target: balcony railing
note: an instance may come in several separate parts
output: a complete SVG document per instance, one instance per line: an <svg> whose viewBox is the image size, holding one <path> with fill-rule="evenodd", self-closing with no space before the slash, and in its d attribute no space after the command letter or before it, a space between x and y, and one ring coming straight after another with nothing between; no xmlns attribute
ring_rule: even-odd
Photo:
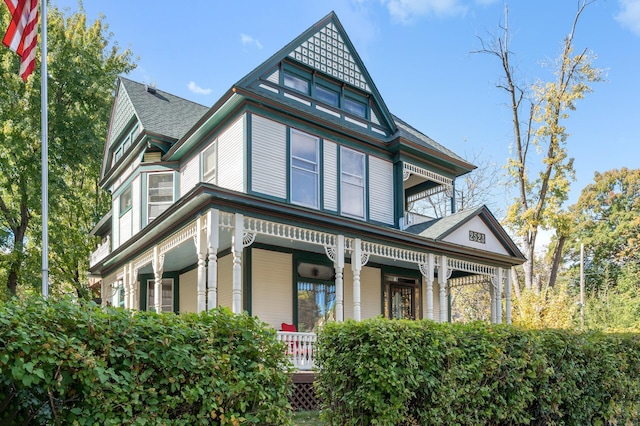
<svg viewBox="0 0 640 426"><path fill-rule="evenodd" d="M110 254L111 244L110 239L108 236L105 241L100 245L98 247L90 256L90 268L96 264Z"/></svg>
<svg viewBox="0 0 640 426"><path fill-rule="evenodd" d="M314 366L314 357L316 338L316 333L296 332L291 332L277 331L277 339L280 341L286 342L287 346L286 353L291 360L294 367L298 370L312 370Z"/></svg>

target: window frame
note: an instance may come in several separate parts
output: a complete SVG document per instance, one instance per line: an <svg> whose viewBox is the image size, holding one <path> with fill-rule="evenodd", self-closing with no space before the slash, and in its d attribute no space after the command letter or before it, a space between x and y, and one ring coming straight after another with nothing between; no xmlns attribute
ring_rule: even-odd
<svg viewBox="0 0 640 426"><path fill-rule="evenodd" d="M146 193L147 197L146 202L147 223L150 223L159 216L175 202L175 173L171 171L169 172L159 172L147 173L147 189ZM154 202L150 201L151 195L150 193L152 189L160 189L160 187L156 188L151 188L151 177L158 177L164 175L171 176L171 201ZM166 204L166 208L162 209L160 213L155 216L151 217L151 206L161 206Z"/></svg>
<svg viewBox="0 0 640 426"><path fill-rule="evenodd" d="M132 191L132 185L130 184L120 193L119 200L119 217L121 217L132 209L133 202ZM126 193L127 195L128 193L128 205L127 207L123 209L123 199Z"/></svg>
<svg viewBox="0 0 640 426"><path fill-rule="evenodd" d="M354 218L365 220L367 215L367 168L366 170L367 157L365 153L344 146L340 146L339 182L340 184L340 211L341 215ZM353 212L345 211L345 206L346 204L343 199L345 196L345 186L357 188L361 190L362 201L361 205L362 211L362 215L359 215ZM347 152L358 155L360 157L362 165L362 176L359 176L345 170L344 162L346 157L345 152ZM358 185L352 181L349 181L348 178L361 179L361 185Z"/></svg>
<svg viewBox="0 0 640 426"><path fill-rule="evenodd" d="M320 138L314 135L298 130L294 128L290 128L289 137L289 159L290 163L289 170L289 190L290 192L289 197L290 203L316 209L320 209L320 173L321 169L320 148ZM301 185L303 181L294 179L294 171L298 173L307 173L313 176L315 181L315 204L310 204L301 200L294 199L294 185ZM294 135L298 134L315 141L315 162L309 160L303 157L295 156L293 147L294 143ZM295 162L299 162L313 165L316 170L312 170L298 166Z"/></svg>
<svg viewBox="0 0 640 426"><path fill-rule="evenodd" d="M292 71L290 68L285 68L282 73L283 74L282 81L283 86L296 91L303 94L310 95L313 84L312 79L303 75L301 73ZM302 90L294 84L287 84L287 78L290 78L295 81L299 83L306 83L306 90Z"/></svg>
<svg viewBox="0 0 640 426"><path fill-rule="evenodd" d="M164 303L164 294L161 301L162 305L161 312L176 312L176 299L175 295L176 291L176 282L175 278L171 277L163 277L161 280L161 287L163 287L167 284L171 283L170 296L171 300L170 305ZM146 281L146 290L145 294L146 300L146 311L153 311L155 307L154 302L152 295L152 291L154 291L155 282L155 278L151 278Z"/></svg>
<svg viewBox="0 0 640 426"><path fill-rule="evenodd" d="M206 148L201 152L202 174L202 182L209 183L217 184L218 154L218 142L219 141L215 140ZM206 160L208 151L213 151L213 160L212 158L213 165L212 170L206 170Z"/></svg>

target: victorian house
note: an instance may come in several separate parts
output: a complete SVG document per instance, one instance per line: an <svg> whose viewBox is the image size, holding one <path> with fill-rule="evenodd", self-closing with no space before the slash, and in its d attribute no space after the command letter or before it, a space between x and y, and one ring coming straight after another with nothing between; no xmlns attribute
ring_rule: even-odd
<svg viewBox="0 0 640 426"><path fill-rule="evenodd" d="M132 309L180 312L199 312L225 305L237 313L247 311L277 329L285 339L308 338L323 322L376 317L449 320L448 290L451 286L482 282L488 283L493 322L511 322L510 268L526 259L485 205L437 217L426 217L411 212L411 206L423 199L444 194L453 197L455 180L476 167L391 113L336 15L330 13L232 86L212 107L202 106L123 77L118 78L104 153L101 186L112 194L112 209L91 231L103 241L91 257L90 273L100 281L103 302Z"/></svg>

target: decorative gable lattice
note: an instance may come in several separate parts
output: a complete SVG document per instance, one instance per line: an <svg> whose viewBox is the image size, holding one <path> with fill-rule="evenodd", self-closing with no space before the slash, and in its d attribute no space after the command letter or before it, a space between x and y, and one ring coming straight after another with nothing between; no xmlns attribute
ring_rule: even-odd
<svg viewBox="0 0 640 426"><path fill-rule="evenodd" d="M333 22L329 22L327 25L311 36L288 55L292 58L333 77L353 86L371 93L371 88L353 56Z"/></svg>

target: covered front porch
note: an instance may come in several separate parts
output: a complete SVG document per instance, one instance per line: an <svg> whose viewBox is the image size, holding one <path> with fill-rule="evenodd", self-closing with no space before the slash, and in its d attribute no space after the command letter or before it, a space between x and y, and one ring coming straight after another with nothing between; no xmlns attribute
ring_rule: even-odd
<svg viewBox="0 0 640 426"><path fill-rule="evenodd" d="M327 321L359 320L378 316L449 321L448 290L451 283L483 280L490 283L491 317L492 322L511 322L511 287L508 266L498 266L500 262L480 262L458 257L443 243L440 251L434 243L420 245L420 237L383 241L371 232L360 232L361 237L324 231L242 213L209 208L173 232L158 239L140 252L134 246L129 249L134 255L102 280L103 300L131 309L144 309L200 312L220 306L227 306L235 313L246 311L278 329L278 338L286 343L294 366L301 370L312 369L315 346L315 328ZM296 331L282 331L282 323L296 325ZM505 256L494 256L504 261Z"/></svg>

